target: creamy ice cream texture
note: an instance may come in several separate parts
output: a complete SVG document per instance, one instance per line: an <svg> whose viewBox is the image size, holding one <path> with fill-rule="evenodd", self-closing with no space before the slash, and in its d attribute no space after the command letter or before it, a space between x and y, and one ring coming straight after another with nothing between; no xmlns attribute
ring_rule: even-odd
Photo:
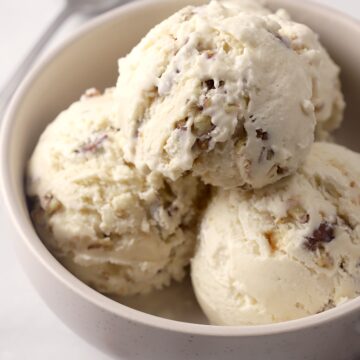
<svg viewBox="0 0 360 360"><path fill-rule="evenodd" d="M315 34L308 27L292 22L283 10L273 14L255 1L211 1L208 5L183 9L153 29L128 56L119 60L119 77L117 85L118 122L123 130L124 151L125 157L139 168L149 168L175 180L190 170L206 183L226 188L239 187L248 188L260 188L294 172L304 160L313 142L316 123L317 127L316 133L323 138L341 122L343 103L338 77L339 70L321 46Z"/></svg>
<svg viewBox="0 0 360 360"><path fill-rule="evenodd" d="M171 279L181 280L185 273L184 269L189 263L195 240L195 217L197 213L197 199L200 185L196 179L188 176L171 183L154 174L140 174L131 164L124 162L118 130L112 122L113 91L109 90L104 96L90 90L85 97L60 114L45 130L29 162L27 192L35 202L32 215L36 227L43 240L63 263L80 278L101 292L120 295L143 293L168 285Z"/></svg>
<svg viewBox="0 0 360 360"><path fill-rule="evenodd" d="M218 187L202 221L197 252L192 264L192 279L198 300L211 322L225 325L270 323L298 318L328 309L357 295L359 291L360 248L358 229L359 191L357 187L359 156L335 145L313 144L314 138L327 140L342 121L344 106L339 80L339 70L320 43L316 34L306 26L295 22L282 9L273 14L255 0L211 1L208 5L183 9L151 30L129 55L119 60L120 73L116 87L102 95L93 89L57 117L44 131L29 162L27 174L27 191L31 204L31 215L40 236L49 248L76 276L103 293L124 296L142 294L168 286L172 279L181 281L194 250L199 212L206 189L201 182Z"/></svg>
<svg viewBox="0 0 360 360"><path fill-rule="evenodd" d="M337 145L316 142L303 167L293 176L260 190L246 193L236 190L218 190L207 210L201 225L198 248L192 263L192 280L198 300L211 322L218 325L263 324L290 320L318 313L342 303L360 294L360 191L359 187L360 169L360 155Z"/></svg>
<svg viewBox="0 0 360 360"><path fill-rule="evenodd" d="M289 15L283 10L279 10L275 16L281 27L279 33L281 37L303 60L308 67L312 80L312 102L314 106L316 119L316 131L315 135L317 140L326 140L331 138L331 133L339 127L343 119L345 105L339 78L340 69L330 57L326 50L319 41L319 36L308 27L306 25L297 23L291 20Z"/></svg>

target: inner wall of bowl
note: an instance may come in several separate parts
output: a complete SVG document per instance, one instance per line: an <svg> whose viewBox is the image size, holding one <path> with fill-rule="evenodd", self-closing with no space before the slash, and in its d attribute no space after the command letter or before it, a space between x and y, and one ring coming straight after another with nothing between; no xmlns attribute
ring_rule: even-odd
<svg viewBox="0 0 360 360"><path fill-rule="evenodd" d="M127 53L151 27L184 5L205 3L203 0L160 0L152 3L134 4L130 5L126 18L122 17L118 11L106 16L107 21L100 20L77 37L45 65L33 80L26 88L14 115L14 125L10 135L12 139L9 151L9 168L15 192L25 219L29 222L23 188L23 179L26 163L41 133L49 122L61 111L74 101L78 99L85 89L95 86L100 89L115 85L117 76L117 59ZM305 5L289 0L274 0L269 2L273 8L283 7L289 10L294 19L304 22L319 32L323 43L342 68L343 87L348 105L345 124L339 134L339 141L354 149L360 149L357 138L359 127L356 120L360 118L360 102L355 100L360 91L360 69L358 69L358 60L360 56L360 48L350 42L359 38L359 27L330 12L318 12L317 8ZM143 303L139 297L122 301L140 310L166 317L185 321L202 323L205 321L193 300L183 315L171 313L158 304L149 307L149 299L145 297ZM175 285L172 290L163 292L164 297L183 300L189 292L188 283L183 287ZM173 301L163 301L163 304L170 304L173 308ZM184 294L182 298L173 294ZM192 293L186 298L192 298Z"/></svg>

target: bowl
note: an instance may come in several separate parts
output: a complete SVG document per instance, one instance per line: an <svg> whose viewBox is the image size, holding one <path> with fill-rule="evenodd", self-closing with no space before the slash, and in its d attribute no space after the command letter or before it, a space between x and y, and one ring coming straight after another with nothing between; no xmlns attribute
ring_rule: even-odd
<svg viewBox="0 0 360 360"><path fill-rule="evenodd" d="M199 309L194 303L188 307L180 305L193 296L185 284L151 296L153 301L158 296L158 307L146 306L135 298L128 303L132 308L102 295L81 282L65 269L48 251L35 232L28 213L24 191L24 171L26 163L42 131L54 117L82 94L84 89L95 86L101 88L114 85L117 75L117 59L126 54L151 27L184 5L204 2L199 0L149 0L135 2L105 14L82 28L32 70L13 99L3 121L0 143L1 159L1 187L5 204L17 234L15 245L19 259L31 281L45 302L64 323L91 344L116 357L131 359L183 360L188 359L235 359L258 360L263 358L280 360L321 359L360 359L360 297L334 309L309 317L284 323L259 326L218 327L207 325ZM357 98L360 91L360 46L360 24L336 11L304 1L282 0L270 0L268 5L274 8L282 7L289 10L295 20L306 23L319 33L322 41L342 69L343 87L348 104L345 123L338 135L338 141L356 150L360 150L358 135L360 128L360 103ZM183 321L170 320L157 315L169 305L177 314L174 318Z"/></svg>

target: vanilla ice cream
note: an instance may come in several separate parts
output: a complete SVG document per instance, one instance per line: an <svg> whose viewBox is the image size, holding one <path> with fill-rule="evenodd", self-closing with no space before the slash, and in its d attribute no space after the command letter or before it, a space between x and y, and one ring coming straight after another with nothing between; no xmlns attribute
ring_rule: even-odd
<svg viewBox="0 0 360 360"><path fill-rule="evenodd" d="M316 138L322 140L331 138L331 132L338 128L342 122L345 105L341 88L339 77L340 69L330 57L319 41L318 35L305 25L297 23L291 20L288 14L280 9L273 17L281 26L279 32L281 39L299 55L308 66L312 77L312 102L314 105L317 124L316 129Z"/></svg>
<svg viewBox="0 0 360 360"><path fill-rule="evenodd" d="M119 60L119 76L117 86L118 123L123 130L125 158L140 168L148 168L157 171L174 180L190 170L206 183L226 188L239 187L248 188L260 188L296 171L307 155L314 138L316 119L320 122L317 133L324 137L327 130L332 130L341 121L343 104L338 82L338 69L318 42L316 35L305 26L292 22L283 10L273 14L255 1L212 1L207 5L196 7L186 7L157 26L126 57Z"/></svg>
<svg viewBox="0 0 360 360"><path fill-rule="evenodd" d="M214 325L254 325L286 321L322 312L356 297L360 291L360 155L337 145L322 143L316 143L312 148L310 155L303 167L293 176L260 190L245 193L238 190L217 190L202 221L197 252L192 262L192 279L197 298L207 316Z"/></svg>
<svg viewBox="0 0 360 360"><path fill-rule="evenodd" d="M175 182L169 182L155 174L141 174L130 164L124 161L118 128L112 123L113 93L112 89L102 95L92 89L78 102L62 113L50 124L42 135L29 162L27 174L27 193L32 201L32 217L36 227L43 240L50 249L74 274L101 292L120 295L143 293L168 285L171 279L181 280L192 255L196 235L194 229L197 211L197 200L200 183L194 178L187 176L179 179Z"/></svg>

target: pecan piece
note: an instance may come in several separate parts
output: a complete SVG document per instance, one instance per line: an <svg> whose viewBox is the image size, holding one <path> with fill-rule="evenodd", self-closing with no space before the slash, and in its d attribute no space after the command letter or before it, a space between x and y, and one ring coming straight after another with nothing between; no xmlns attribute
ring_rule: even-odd
<svg viewBox="0 0 360 360"><path fill-rule="evenodd" d="M335 234L334 227L333 225L325 221L320 224L320 225L312 234L311 236L306 237L306 241L304 244L305 248L311 251L315 251L318 249L322 249L324 244L332 242L335 238Z"/></svg>
<svg viewBox="0 0 360 360"><path fill-rule="evenodd" d="M175 123L175 128L179 130L185 131L187 128L186 123L187 125L188 118L187 118L180 120Z"/></svg>
<svg viewBox="0 0 360 360"><path fill-rule="evenodd" d="M206 97L203 104L203 108L207 109L208 108L212 105L212 103L211 99L207 98Z"/></svg>
<svg viewBox="0 0 360 360"><path fill-rule="evenodd" d="M226 41L223 45L223 49L225 53L229 53L231 49L231 47Z"/></svg>
<svg viewBox="0 0 360 360"><path fill-rule="evenodd" d="M279 166L277 166L277 174L281 176L281 175L285 175L288 171L288 170L287 168L283 168Z"/></svg>
<svg viewBox="0 0 360 360"><path fill-rule="evenodd" d="M263 159L264 154L266 150L266 148L264 147L262 147L258 160L258 163L261 163Z"/></svg>
<svg viewBox="0 0 360 360"><path fill-rule="evenodd" d="M215 52L211 50L208 50L206 53L207 60L208 59L210 59L214 57L215 56Z"/></svg>
<svg viewBox="0 0 360 360"><path fill-rule="evenodd" d="M264 235L268 242L272 252L278 250L277 244L274 232L272 231L267 231Z"/></svg>
<svg viewBox="0 0 360 360"><path fill-rule="evenodd" d="M62 203L57 199L51 193L47 193L44 197L44 202L45 212L49 215L51 215L58 211L62 208Z"/></svg>
<svg viewBox="0 0 360 360"><path fill-rule="evenodd" d="M302 215L299 219L300 224L305 224L309 222L310 220L310 216L307 212L306 214Z"/></svg>
<svg viewBox="0 0 360 360"><path fill-rule="evenodd" d="M206 87L208 92L209 91L215 89L215 83L213 79L209 79L203 82L203 83Z"/></svg>
<svg viewBox="0 0 360 360"><path fill-rule="evenodd" d="M195 135L199 137L200 136L206 135L210 133L214 130L216 126L211 122L211 117L207 116L201 116L197 118L196 118L193 125L193 130L192 128L194 135Z"/></svg>
<svg viewBox="0 0 360 360"><path fill-rule="evenodd" d="M84 153L91 152L93 153L99 150L102 145L104 141L108 139L108 135L106 134L102 134L104 135L99 136L92 141L89 141L80 147L80 149L75 150L75 153Z"/></svg>
<svg viewBox="0 0 360 360"><path fill-rule="evenodd" d="M336 305L332 299L328 299L330 300L324 305L322 309L317 312L317 313L321 313L327 310L329 310L335 307Z"/></svg>
<svg viewBox="0 0 360 360"><path fill-rule="evenodd" d="M249 117L249 118L252 123L256 121L256 118L254 114L250 114Z"/></svg>
<svg viewBox="0 0 360 360"><path fill-rule="evenodd" d="M275 155L275 153L271 148L269 149L268 149L267 153L266 158L268 161L272 160Z"/></svg>
<svg viewBox="0 0 360 360"><path fill-rule="evenodd" d="M198 138L195 143L195 146L199 149L204 151L209 149L210 138Z"/></svg>
<svg viewBox="0 0 360 360"><path fill-rule="evenodd" d="M256 137L264 141L267 141L269 138L268 132L267 132L260 128L259 128L257 129L256 130Z"/></svg>
<svg viewBox="0 0 360 360"><path fill-rule="evenodd" d="M172 205L168 206L166 210L168 215L169 215L169 217L175 216L174 215L178 212L179 208L176 205L170 204Z"/></svg>

